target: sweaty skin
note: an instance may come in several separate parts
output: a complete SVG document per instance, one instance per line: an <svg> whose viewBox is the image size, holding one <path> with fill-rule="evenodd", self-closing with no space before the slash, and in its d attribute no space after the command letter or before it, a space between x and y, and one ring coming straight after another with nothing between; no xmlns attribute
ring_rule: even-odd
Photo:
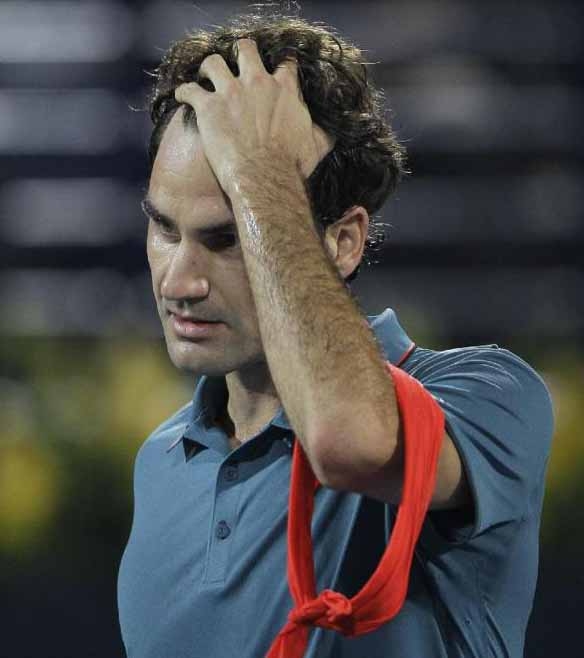
<svg viewBox="0 0 584 658"><path fill-rule="evenodd" d="M343 281L361 262L369 219L365 208L352 207L326 231L325 248L319 241L304 180L332 146L322 130L314 125L300 93L295 61L286 63L272 75L266 72L253 40L239 40L239 78L234 77L220 55L210 55L200 68L217 90L210 93L194 82L177 88L175 98L195 108L200 142L191 142L191 149L204 151L205 163L187 155L178 114L167 128L151 178L150 199L159 210L173 218L176 226L163 235L149 226L148 251L154 289L172 359L201 373L225 374L228 391L227 414L239 439L256 434L276 413L280 400L318 480L334 488L367 492L374 478L381 500L399 503L403 470L403 450L398 409L393 386L386 373L381 350ZM450 437L445 434L433 502L440 507L458 506L470 501L459 456ZM182 308L205 319L222 320L207 337L188 341L175 335L164 314ZM215 221L230 208L240 240L238 247L216 248L200 238L196 228Z"/></svg>
<svg viewBox="0 0 584 658"><path fill-rule="evenodd" d="M234 219L231 207L207 161L198 131L183 128L181 116L185 108L180 107L166 128L152 171L148 195L157 210L175 220L177 226L172 228L159 226L150 219L148 226L147 255L151 271L153 290L170 358L177 368L198 375L226 375L229 392L229 419L223 419L229 431L242 440L254 434L274 416L280 404L267 368L257 321L257 316L235 224L232 233L233 247L228 240L202 241L194 233L195 229ZM223 322L210 337L192 340L177 336L168 313L169 309L192 313L198 316ZM187 308L179 308L180 300L189 300Z"/></svg>

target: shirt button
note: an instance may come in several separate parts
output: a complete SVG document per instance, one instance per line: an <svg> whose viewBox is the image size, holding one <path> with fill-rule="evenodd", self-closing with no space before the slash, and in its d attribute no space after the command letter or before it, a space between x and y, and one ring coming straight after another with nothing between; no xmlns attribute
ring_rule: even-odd
<svg viewBox="0 0 584 658"><path fill-rule="evenodd" d="M230 529L228 525L225 521L221 521L217 524L216 531L216 536L220 539L224 539L229 536L230 532Z"/></svg>
<svg viewBox="0 0 584 658"><path fill-rule="evenodd" d="M236 480L238 477L238 469L237 465L232 465L226 467L224 476L226 480L231 481Z"/></svg>

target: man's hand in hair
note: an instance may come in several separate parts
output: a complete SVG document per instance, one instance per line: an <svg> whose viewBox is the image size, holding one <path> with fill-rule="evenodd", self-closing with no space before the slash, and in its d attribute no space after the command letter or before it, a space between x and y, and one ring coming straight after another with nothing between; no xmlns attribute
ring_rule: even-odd
<svg viewBox="0 0 584 658"><path fill-rule="evenodd" d="M265 176L271 168L296 167L303 179L307 179L320 161L333 147L333 140L313 122L301 92L298 76L298 66L295 59L287 59L270 75L265 68L255 41L251 39L240 39L236 42L239 77L233 76L221 54L212 54L204 59L199 70L200 75L213 83L215 91L211 93L195 82L182 84L174 91L177 102L187 103L194 108L205 154L221 186L229 196L236 190L238 179L242 176Z"/></svg>

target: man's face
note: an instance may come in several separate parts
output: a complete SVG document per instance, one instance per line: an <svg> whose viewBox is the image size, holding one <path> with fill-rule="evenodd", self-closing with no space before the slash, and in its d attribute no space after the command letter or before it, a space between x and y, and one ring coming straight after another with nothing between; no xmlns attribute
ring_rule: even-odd
<svg viewBox="0 0 584 658"><path fill-rule="evenodd" d="M162 324L170 358L176 367L194 374L222 375L265 360L254 303L236 227L231 208L206 159L198 132L190 127L182 128L182 105L176 112L165 130L151 173L148 198L157 210L174 221L175 226L161 225L149 220L147 238L147 254L152 276L153 290ZM197 338L186 338L175 331L172 311L222 322L213 326L209 335ZM199 231L231 221L233 225L218 234L204 234Z"/></svg>

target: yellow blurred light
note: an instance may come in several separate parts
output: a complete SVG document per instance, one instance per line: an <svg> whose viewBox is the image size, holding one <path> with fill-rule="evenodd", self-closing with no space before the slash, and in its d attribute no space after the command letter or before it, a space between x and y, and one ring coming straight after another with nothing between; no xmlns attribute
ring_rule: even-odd
<svg viewBox="0 0 584 658"><path fill-rule="evenodd" d="M195 377L190 386L185 386L185 382L172 364L164 347L152 341L135 342L110 341L101 345L101 363L105 370L103 386L103 398L108 424L103 440L113 443L118 451L125 451L132 463L137 449L157 426L191 399L195 385Z"/></svg>
<svg viewBox="0 0 584 658"><path fill-rule="evenodd" d="M33 550L41 541L54 519L60 501L60 478L55 458L44 447L27 440L15 440L7 443L3 441L0 447L0 547L4 551L22 554Z"/></svg>
<svg viewBox="0 0 584 658"><path fill-rule="evenodd" d="M582 403L584 392L584 370L577 360L570 363L558 363L557 368L542 373L552 395L555 418L555 429L547 475L547 486L550 493L555 496L564 491L571 490L575 484L581 485L582 465L584 461L584 443L581 439L581 429L584 425L584 407Z"/></svg>

